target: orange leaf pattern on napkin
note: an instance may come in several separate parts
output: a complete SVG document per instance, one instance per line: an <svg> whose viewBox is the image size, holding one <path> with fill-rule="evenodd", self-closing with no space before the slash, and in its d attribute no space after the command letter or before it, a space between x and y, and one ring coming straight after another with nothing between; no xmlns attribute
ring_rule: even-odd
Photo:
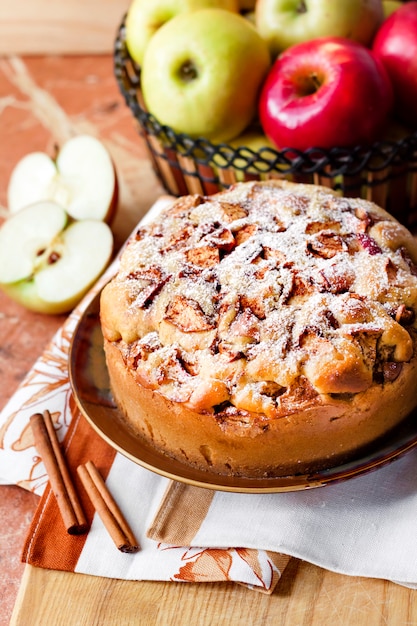
<svg viewBox="0 0 417 626"><path fill-rule="evenodd" d="M265 562L269 564L270 576L268 579L269 587L265 587L265 577L257 551L243 548L232 548L228 550L220 549L204 549L197 553L189 556L186 552L182 558L186 563L174 577L175 579L190 582L209 582L214 578L218 581L229 581L233 580L230 573L234 558L238 557L245 561L253 571L259 582L259 586L258 590L270 593L275 587L290 558L289 556L270 553L270 560Z"/></svg>
<svg viewBox="0 0 417 626"><path fill-rule="evenodd" d="M150 575L150 579L190 582L237 582L266 593L272 593L289 559L283 555L275 555L263 550L236 548L192 548L176 542L171 544L154 540L146 542L135 529L143 550L134 555L123 555L126 565L127 576L119 575L117 577L133 579L147 579L151 561L157 559L160 563L158 573ZM58 505L48 484L42 496L23 548L22 560L34 566L58 570L96 574L95 567L95 549L88 546L88 537L68 535L60 517ZM67 461L89 523L94 533L94 510L80 484L74 468L90 459L98 466L102 475L108 477L117 454L89 425L74 405L72 419L63 444ZM160 527L160 518L164 518L166 531L172 536L173 529L169 521L173 512L174 528L179 529L178 519L192 518L193 522L188 527L188 537L192 536L204 520L206 506L198 507L199 500L209 503L212 497L212 492L200 489L186 494L182 502L180 495L184 485L158 477L159 480L167 480L169 486L150 528ZM115 558L116 548L111 543L106 553L106 547L101 548L107 560ZM133 559L139 561L138 574L132 574L129 568ZM169 497L170 485L175 493L175 510ZM79 562L85 559L90 563L87 571ZM127 461L133 474L137 466L132 461ZM194 507L190 509L190 498L194 497ZM143 530L149 537L155 530L146 532L146 526ZM135 519L132 511L131 518Z"/></svg>

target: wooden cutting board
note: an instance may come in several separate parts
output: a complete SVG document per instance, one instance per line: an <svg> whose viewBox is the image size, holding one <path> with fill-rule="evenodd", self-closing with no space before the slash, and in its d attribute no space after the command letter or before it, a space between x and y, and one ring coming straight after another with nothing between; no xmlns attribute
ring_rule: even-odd
<svg viewBox="0 0 417 626"><path fill-rule="evenodd" d="M124 581L39 569L26 565L10 626L61 626L90 626L97 623L113 626L194 626L261 626L346 626L352 624L356 626L393 626L417 624L417 592L389 582L334 574L304 562L292 559L274 593L270 596L241 586L228 583L172 583Z"/></svg>

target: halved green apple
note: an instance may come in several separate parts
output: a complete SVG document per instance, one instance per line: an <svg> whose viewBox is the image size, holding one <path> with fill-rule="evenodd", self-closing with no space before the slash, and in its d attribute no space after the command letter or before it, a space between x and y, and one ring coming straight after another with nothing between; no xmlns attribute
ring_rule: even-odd
<svg viewBox="0 0 417 626"><path fill-rule="evenodd" d="M31 310L44 313L57 314L68 312L74 307L105 269L111 257L113 246L113 236L110 228L106 223L99 220L71 221L65 210L55 202L45 201L23 208L4 222L0 230L0 288L13 299Z"/></svg>
<svg viewBox="0 0 417 626"><path fill-rule="evenodd" d="M118 198L118 185L116 173L111 157L103 143L90 135L79 135L65 142L54 160L44 152L32 152L23 157L17 164L12 172L8 187L8 204L10 212L14 213L31 204L45 200L50 200L59 204L75 219L95 219L110 222L117 208Z"/></svg>

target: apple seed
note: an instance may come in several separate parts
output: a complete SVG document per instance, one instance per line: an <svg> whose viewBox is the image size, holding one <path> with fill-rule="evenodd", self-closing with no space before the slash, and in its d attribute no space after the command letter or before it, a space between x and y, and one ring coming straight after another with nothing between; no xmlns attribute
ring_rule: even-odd
<svg viewBox="0 0 417 626"><path fill-rule="evenodd" d="M61 256L58 252L54 251L48 256L47 263L49 265L51 265L57 262L61 257Z"/></svg>

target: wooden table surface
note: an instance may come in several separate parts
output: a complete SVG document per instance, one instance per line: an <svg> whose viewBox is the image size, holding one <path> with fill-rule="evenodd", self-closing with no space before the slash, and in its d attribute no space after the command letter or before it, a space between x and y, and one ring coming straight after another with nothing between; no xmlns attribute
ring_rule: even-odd
<svg viewBox="0 0 417 626"><path fill-rule="evenodd" d="M37 503L37 497L15 486L0 486L0 626L54 625L77 626L96 624L116 625L193 624L214 626L242 624L295 626L302 625L417 625L417 593L389 582L337 575L293 558L273 595L267 596L236 585L134 582L122 581L38 569L20 564L20 554L26 532ZM38 150L50 152L74 133L86 132L96 135L107 145L114 159L120 180L121 204L114 226L117 245L121 244L137 222L163 190L152 171L129 111L120 97L112 72L112 60L110 56L40 57L2 57L0 64L0 222L7 213L6 189L11 171L18 159L28 152ZM0 409L4 405L65 318L30 313L0 294Z"/></svg>

